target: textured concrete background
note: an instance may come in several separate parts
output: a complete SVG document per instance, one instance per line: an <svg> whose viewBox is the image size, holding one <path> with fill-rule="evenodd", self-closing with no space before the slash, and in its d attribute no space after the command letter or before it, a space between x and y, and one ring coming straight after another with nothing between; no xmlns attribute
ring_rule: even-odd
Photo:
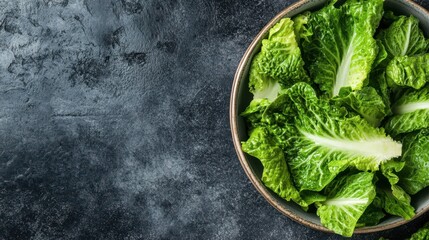
<svg viewBox="0 0 429 240"><path fill-rule="evenodd" d="M241 0L237 1L179 0L0 0L0 239L184 239L188 238L219 239L339 239L339 237L314 231L293 222L276 211L258 194L246 177L235 154L231 140L228 119L229 95L235 68L250 41L269 19L294 1L280 0ZM427 216L404 227L381 234L356 236L356 239L373 239L382 235L398 239L420 226ZM429 1L422 1L424 7L429 7Z"/></svg>

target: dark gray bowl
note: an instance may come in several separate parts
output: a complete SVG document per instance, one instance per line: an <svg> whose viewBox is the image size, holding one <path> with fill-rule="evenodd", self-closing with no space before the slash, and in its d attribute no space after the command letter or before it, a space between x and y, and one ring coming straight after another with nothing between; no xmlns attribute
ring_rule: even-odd
<svg viewBox="0 0 429 240"><path fill-rule="evenodd" d="M248 73L250 64L253 57L260 49L262 40L267 36L270 28L284 17L292 17L303 12L320 8L325 4L327 0L304 0L298 2L283 10L266 25L255 38L246 51L237 69L233 84L230 103L230 123L234 145L240 161L248 177L255 187L273 207L290 218L306 226L319 230L327 232L332 232L322 226L317 215L313 213L308 213L302 210L299 206L292 202L287 202L265 187L261 181L262 169L261 163L256 159L244 153L241 148L241 141L245 141L248 137L244 120L239 115L249 104L252 98L251 94L248 90ZM429 34L429 12L422 7L410 0L385 0L385 9L391 10L398 14L413 15L418 18L425 33ZM376 226L357 228L354 233L368 233L386 230L402 225L412 220L408 221L398 217L390 217ZM412 204L416 209L416 214L413 220L429 210L429 190L426 189L414 196Z"/></svg>

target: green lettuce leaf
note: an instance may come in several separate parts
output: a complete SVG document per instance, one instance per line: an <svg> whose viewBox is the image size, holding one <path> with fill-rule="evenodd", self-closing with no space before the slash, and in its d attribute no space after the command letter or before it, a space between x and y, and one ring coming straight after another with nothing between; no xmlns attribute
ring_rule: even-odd
<svg viewBox="0 0 429 240"><path fill-rule="evenodd" d="M374 88L382 99L383 102L385 106L386 107L384 111L386 115L387 116L392 114L391 109L391 104L390 95L391 91L388 87L387 81L385 75L385 70L383 69L378 69L371 72L369 86Z"/></svg>
<svg viewBox="0 0 429 240"><path fill-rule="evenodd" d="M377 225L386 215L383 210L383 209L371 203L359 219L357 224L356 227L373 226Z"/></svg>
<svg viewBox="0 0 429 240"><path fill-rule="evenodd" d="M322 202L327 200L327 196L324 195L319 192L309 191L303 191L301 192L300 193L302 198L306 201L308 205L310 205L314 203Z"/></svg>
<svg viewBox="0 0 429 240"><path fill-rule="evenodd" d="M388 213L393 215L402 217L407 220L410 220L415 214L415 209L411 206L410 201L411 201L410 196L406 194L404 190L398 186L394 186L394 190L386 188L377 188L377 195L381 200L383 205L383 209Z"/></svg>
<svg viewBox="0 0 429 240"><path fill-rule="evenodd" d="M309 12L305 12L293 18L295 35L298 43L299 44L303 41L310 41L309 39L313 34L312 29L308 27L308 23L311 13Z"/></svg>
<svg viewBox="0 0 429 240"><path fill-rule="evenodd" d="M381 165L381 172L388 181L392 186L397 184L399 182L399 178L397 174L404 168L405 164L406 163L404 161L392 160L389 161L383 162ZM403 145L403 149L407 149L404 147Z"/></svg>
<svg viewBox="0 0 429 240"><path fill-rule="evenodd" d="M355 111L358 113L373 126L377 127L384 118L389 112L389 107L385 103L383 99L377 92L375 88L371 87L365 87L360 90L353 91L349 88L342 88L338 96L333 98L333 102L334 101Z"/></svg>
<svg viewBox="0 0 429 240"><path fill-rule="evenodd" d="M429 54L423 54L425 55L411 56L413 57L406 56L394 57L392 61L387 65L386 72L387 81L390 87L410 87L415 89L419 89L423 87L429 80Z"/></svg>
<svg viewBox="0 0 429 240"><path fill-rule="evenodd" d="M423 32L419 27L419 22L417 18L413 16L408 17L404 16L400 16L397 20L392 23L389 28L381 31L377 37L379 39L380 39L386 50L388 54L387 61L391 60L396 56L409 56L426 53L428 49L428 43L425 38Z"/></svg>
<svg viewBox="0 0 429 240"><path fill-rule="evenodd" d="M296 114L296 110L292 105L290 99L284 94L282 94L274 101L268 106L262 116L262 122L266 125L268 130L273 137L276 141L277 145L281 147L285 152L287 156L295 154L290 150L297 135L297 129L295 125L294 118Z"/></svg>
<svg viewBox="0 0 429 240"><path fill-rule="evenodd" d="M242 143L242 147L243 151L254 157L258 158L261 162L263 166L262 181L265 185L267 187L279 195L279 196L288 201L292 200L301 206L305 209L308 209L308 204L301 198L299 193L293 184L284 155L283 150L277 146L275 142L271 137L267 129L263 127L257 127L252 131L248 140Z"/></svg>
<svg viewBox="0 0 429 240"><path fill-rule="evenodd" d="M410 203L411 202L411 198L401 187L397 185L400 179L398 175L401 172L405 165L405 161L391 160L390 161L384 162L381 166L381 171L384 176L388 181L390 185L390 190L387 186L382 186L378 191L378 195L382 201L384 210L388 213L394 215L402 217L408 220L412 218L415 215L414 210Z"/></svg>
<svg viewBox="0 0 429 240"><path fill-rule="evenodd" d="M338 234L348 237L351 237L359 218L362 216L366 209L371 203L376 195L376 191L373 182L374 175L371 173L365 172L361 172L356 174L345 176L332 182L333 187L329 187L330 191L327 193L328 197L326 201L320 203L317 210L317 215L320 216L321 222L324 226Z"/></svg>
<svg viewBox="0 0 429 240"><path fill-rule="evenodd" d="M291 86L296 82L305 81L310 81L304 68L304 62L301 56L301 51L296 40L293 21L289 18L284 18L270 29L268 39L264 39L262 42L261 52L256 55L253 60L250 68L249 79L249 90L254 94L254 98L266 98L272 101L276 98L281 89Z"/></svg>
<svg viewBox="0 0 429 240"><path fill-rule="evenodd" d="M248 107L239 115L246 119L247 125L249 129L250 130L259 125L263 125L262 120L262 116L265 111L270 104L271 104L269 100L265 98L263 99L256 99L252 100Z"/></svg>
<svg viewBox="0 0 429 240"><path fill-rule="evenodd" d="M376 41L378 48L378 53L374 61L372 68L374 70L380 69L384 68L387 63L386 59L388 58L388 54L384 46L381 41L382 40L377 39Z"/></svg>
<svg viewBox="0 0 429 240"><path fill-rule="evenodd" d="M345 4L338 8L335 5L336 1L332 1L330 4L318 11L312 13L308 20L308 28L312 35L308 37L308 41L303 41L304 60L308 66L311 78L319 85L320 89L330 96L337 96L342 87L350 87L354 90L358 90L366 85L365 81L368 77L373 63L378 53L378 46L373 36L382 16L383 10L383 0L370 0L366 1L354 0L348 0Z"/></svg>
<svg viewBox="0 0 429 240"><path fill-rule="evenodd" d="M398 20L401 16L396 15L396 14L389 10L384 12L382 20L385 24L389 26L394 22Z"/></svg>
<svg viewBox="0 0 429 240"><path fill-rule="evenodd" d="M429 223L427 223L415 233L411 236L409 240L429 240Z"/></svg>
<svg viewBox="0 0 429 240"><path fill-rule="evenodd" d="M429 86L427 86L417 91L413 90L405 91L396 103L392 106L392 110L394 115L388 120L385 126L386 131L390 134L395 136L399 134L406 133L418 130L429 127Z"/></svg>
<svg viewBox="0 0 429 240"><path fill-rule="evenodd" d="M403 138L403 144L404 152L402 158L402 160L406 163L402 171L398 173L400 178L399 185L403 187L404 190L410 194L415 194L425 187L429 186L429 129L425 129L416 133L412 133L407 135Z"/></svg>
<svg viewBox="0 0 429 240"><path fill-rule="evenodd" d="M348 167L354 167L360 170L367 171L374 171L378 170L381 163L390 159L401 155L401 144L393 140L384 133L383 129L375 128L359 116L354 114L350 114L343 108L339 108L331 104L325 99L318 99L314 90L310 85L303 83L297 83L285 93L296 107L295 125L298 133L293 143L288 151L295 154L288 161L295 184L300 191L305 190L320 191L342 171Z"/></svg>
<svg viewBox="0 0 429 240"><path fill-rule="evenodd" d="M249 72L249 91L254 94L254 99L267 99L273 101L278 95L282 88L279 83L279 82L269 76L261 69L261 65L264 60L264 55L260 51L254 58L251 64Z"/></svg>

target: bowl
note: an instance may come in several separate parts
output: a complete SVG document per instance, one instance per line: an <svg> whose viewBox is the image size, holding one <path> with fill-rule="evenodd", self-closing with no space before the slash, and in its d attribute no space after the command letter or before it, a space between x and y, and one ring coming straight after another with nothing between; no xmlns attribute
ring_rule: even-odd
<svg viewBox="0 0 429 240"><path fill-rule="evenodd" d="M333 232L322 226L318 216L314 213L308 213L303 210L296 204L292 202L288 202L278 196L264 185L261 181L262 169L262 165L259 160L243 152L241 148L241 142L246 141L248 137L245 122L239 115L249 104L252 99L252 95L248 90L248 72L253 56L260 51L262 39L266 38L271 27L285 17L292 17L300 13L320 9L328 0L301 0L283 10L268 23L259 33L254 39L248 48L238 66L233 83L230 102L230 124L234 146L241 164L246 174L257 190L271 205L283 214L297 222L314 229L326 232ZM417 218L429 210L429 190L424 190L412 197L412 204L416 210L416 214L413 219L407 221L398 217L390 217L375 226L356 228L354 232L358 234L382 231L397 227ZM420 20L420 25L427 36L429 33L429 12L419 5L410 0L385 0L385 10L391 10L398 14L409 15L413 15Z"/></svg>

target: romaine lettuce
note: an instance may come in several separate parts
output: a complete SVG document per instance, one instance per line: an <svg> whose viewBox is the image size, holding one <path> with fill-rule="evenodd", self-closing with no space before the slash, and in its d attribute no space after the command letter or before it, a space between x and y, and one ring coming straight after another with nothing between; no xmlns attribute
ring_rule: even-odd
<svg viewBox="0 0 429 240"><path fill-rule="evenodd" d="M402 171L398 172L399 178L399 185L403 187L409 194L415 194L425 187L429 186L429 129L424 129L424 130L406 135L403 139L404 153L402 157L403 161L406 163Z"/></svg>
<svg viewBox="0 0 429 240"><path fill-rule="evenodd" d="M379 207L371 203L366 209L365 211L359 219L357 225L356 223L356 227L373 226L378 224L386 215L381 207ZM373 203L375 201L374 199Z"/></svg>
<svg viewBox="0 0 429 240"><path fill-rule="evenodd" d="M383 209L388 213L393 215L402 217L407 220L409 220L415 215L414 208L410 205L411 198L406 194L404 190L398 186L395 186L395 190L387 188L377 188L377 195L381 200L383 205ZM402 197L396 197L400 195Z"/></svg>
<svg viewBox="0 0 429 240"><path fill-rule="evenodd" d="M320 218L323 225L337 233L350 238L359 219L373 200L376 194L375 186L373 182L374 173L362 172L352 175L344 176L337 180L334 180L329 188L327 200L319 203L318 206L317 213Z"/></svg>
<svg viewBox="0 0 429 240"><path fill-rule="evenodd" d="M397 20L392 23L389 28L381 31L377 37L379 39L380 39L386 50L388 54L387 61L389 61L397 56L411 56L426 53L429 47L428 42L425 37L422 31L419 27L419 23L418 19L413 16L405 17L407 16L399 16Z"/></svg>
<svg viewBox="0 0 429 240"><path fill-rule="evenodd" d="M386 72L387 82L390 87L410 87L415 89L419 89L423 87L429 80L429 54L420 55L411 57L408 56L394 57L392 61L387 65Z"/></svg>
<svg viewBox="0 0 429 240"><path fill-rule="evenodd" d="M259 159L263 165L262 182L270 189L286 200L292 200L306 209L308 205L300 196L291 179L287 164L285 160L284 154L282 149L276 146L274 141L269 134L265 127L257 127L252 131L248 140L242 143L243 151Z"/></svg>
<svg viewBox="0 0 429 240"><path fill-rule="evenodd" d="M382 97L378 94L375 88L371 87L365 87L360 90L352 91L352 89L348 87L349 88L342 88L338 96L333 98L333 102L334 101L355 111L359 114L372 125L376 127L380 125L380 123L388 114L390 109L386 104Z"/></svg>
<svg viewBox="0 0 429 240"><path fill-rule="evenodd" d="M304 62L301 56L301 51L298 45L294 31L293 21L289 18L284 18L270 29L268 38L263 40L261 50L254 58L251 65L249 75L249 89L254 95L254 99L262 98L266 98L271 101L275 99L282 88L288 87L292 85L296 82L305 81L309 81L306 71L304 69Z"/></svg>
<svg viewBox="0 0 429 240"><path fill-rule="evenodd" d="M383 0L370 0L366 1L356 0L348 0L345 4L338 8L335 5L336 1L333 1L327 6L318 11L312 13L309 18L307 28L313 33L303 43L304 59L308 67L310 73L310 77L319 85L320 89L330 96L337 96L343 87L350 87L354 90L358 90L366 85L365 81L368 77L373 63L378 53L378 46L373 36L382 16L383 10Z"/></svg>
<svg viewBox="0 0 429 240"><path fill-rule="evenodd" d="M401 144L396 142L386 135L382 129L374 128L362 118L354 114L349 114L344 108L338 108L331 104L325 99L319 99L311 86L305 83L297 83L285 93L293 103L297 112L295 119L295 125L298 130L298 135L296 139L293 143L293 148L287 150L290 152L296 152L296 155L291 157L288 162L295 184L300 191L305 190L320 191L330 182L335 178L335 176L346 168L352 166L364 171L374 171L378 170L381 163L390 159L401 155Z"/></svg>
<svg viewBox="0 0 429 240"><path fill-rule="evenodd" d="M270 102L267 98L263 98L261 99L256 99L252 100L250 104L247 107L244 112L243 112L239 115L243 117L246 119L249 130L250 130L257 126L262 124L261 119L262 121L262 116L266 109L270 104Z"/></svg>
<svg viewBox="0 0 429 240"><path fill-rule="evenodd" d="M429 238L429 223L426 223L426 224L411 236L409 240L428 240Z"/></svg>
<svg viewBox="0 0 429 240"><path fill-rule="evenodd" d="M392 110L394 114L387 122L385 126L386 131L391 134L395 136L402 133L406 133L418 130L429 127L429 85L417 91L411 90L406 91L398 101L392 106Z"/></svg>

